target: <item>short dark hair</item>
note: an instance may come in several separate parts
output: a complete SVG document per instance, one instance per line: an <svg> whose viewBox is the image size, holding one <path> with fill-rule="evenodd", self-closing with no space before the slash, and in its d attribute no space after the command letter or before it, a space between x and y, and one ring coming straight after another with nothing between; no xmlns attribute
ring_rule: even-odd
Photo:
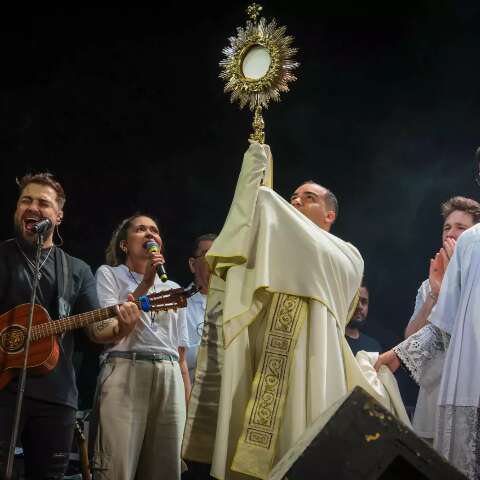
<svg viewBox="0 0 480 480"><path fill-rule="evenodd" d="M330 190L316 181L314 180L307 180L302 183L302 185L309 184L315 184L319 186L324 189L325 189L325 201L327 208L335 212L336 219L338 216L339 210L339 206L338 201L336 197L331 190Z"/></svg>
<svg viewBox="0 0 480 480"><path fill-rule="evenodd" d="M120 246L121 242L127 239L127 233L134 220L139 217L147 217L154 221L158 227L158 223L155 217L149 214L140 212L136 212L131 216L122 220L113 233L110 241L106 250L106 263L111 266L117 266L125 263L127 254L122 249Z"/></svg>
<svg viewBox="0 0 480 480"><path fill-rule="evenodd" d="M17 185L19 186L20 196L23 192L23 191L29 184L33 183L47 186L51 188L56 192L58 206L62 209L65 204L66 200L66 196L63 188L59 182L55 178L53 174L46 172L41 173L37 173L35 174L29 173L23 176L20 180L17 177Z"/></svg>
<svg viewBox="0 0 480 480"><path fill-rule="evenodd" d="M444 220L453 212L458 210L471 215L473 219L473 223L476 224L480 222L480 204L476 201L472 199L461 196L456 196L451 198L445 202L441 206L441 213Z"/></svg>
<svg viewBox="0 0 480 480"><path fill-rule="evenodd" d="M190 257L195 257L199 254L196 252L198 252L199 246L202 241L213 241L217 238L217 234L213 233L208 233L198 236L194 241L192 247L191 253Z"/></svg>

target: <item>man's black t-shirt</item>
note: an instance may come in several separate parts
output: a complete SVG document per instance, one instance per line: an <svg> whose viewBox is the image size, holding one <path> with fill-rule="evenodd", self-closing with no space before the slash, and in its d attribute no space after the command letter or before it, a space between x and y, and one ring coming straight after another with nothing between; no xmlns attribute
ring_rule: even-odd
<svg viewBox="0 0 480 480"><path fill-rule="evenodd" d="M19 244L14 240L9 240L0 244L0 315L21 304L30 303L31 297L33 268L25 257L26 256L34 263L34 250L23 244ZM67 332L57 338L60 352L58 363L52 371L45 375L40 376L28 375L26 384L25 395L31 398L70 406L76 409L78 393L75 382L75 374L72 362L74 339L73 332ZM76 258L67 255L70 274L67 300L70 306L70 315L94 310L99 307L96 291L94 278L88 265ZM36 303L43 305L47 310L53 322L59 317L58 298L58 281L57 277L59 256L55 246L50 253L48 248L42 251L40 263L43 264L36 299ZM5 388L16 392L17 381L14 380Z"/></svg>
<svg viewBox="0 0 480 480"><path fill-rule="evenodd" d="M359 351L363 350L369 352L383 352L382 348L378 341L371 337L361 332L358 339L352 338L346 335L347 341L354 355Z"/></svg>

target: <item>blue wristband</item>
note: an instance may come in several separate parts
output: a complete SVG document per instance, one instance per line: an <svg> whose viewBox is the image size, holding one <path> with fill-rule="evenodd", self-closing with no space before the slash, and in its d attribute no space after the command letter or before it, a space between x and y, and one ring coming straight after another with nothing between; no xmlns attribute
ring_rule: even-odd
<svg viewBox="0 0 480 480"><path fill-rule="evenodd" d="M139 297L140 306L142 311L146 312L150 311L151 307L150 299L149 299L147 295L142 295L144 296Z"/></svg>

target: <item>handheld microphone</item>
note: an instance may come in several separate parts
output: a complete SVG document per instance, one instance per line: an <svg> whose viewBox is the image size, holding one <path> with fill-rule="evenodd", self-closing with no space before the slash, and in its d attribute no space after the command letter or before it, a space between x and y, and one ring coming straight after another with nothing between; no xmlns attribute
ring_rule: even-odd
<svg viewBox="0 0 480 480"><path fill-rule="evenodd" d="M47 218L43 218L45 219L40 220L33 225L32 227L32 231L38 234L44 235L52 226L53 225L51 219Z"/></svg>
<svg viewBox="0 0 480 480"><path fill-rule="evenodd" d="M145 242L144 247L147 251L149 253L161 253L159 245L153 240L148 240L150 241ZM168 278L166 271L163 264L161 264L157 266L157 273L159 276L162 282L167 282Z"/></svg>

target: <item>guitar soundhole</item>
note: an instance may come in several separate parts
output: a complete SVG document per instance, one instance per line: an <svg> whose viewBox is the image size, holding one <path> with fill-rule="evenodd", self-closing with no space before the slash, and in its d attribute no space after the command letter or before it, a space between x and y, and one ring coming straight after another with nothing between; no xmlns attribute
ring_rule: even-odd
<svg viewBox="0 0 480 480"><path fill-rule="evenodd" d="M25 331L23 327L17 326L10 326L1 333L0 342L0 346L2 350L9 354L13 354L23 350L26 338Z"/></svg>

